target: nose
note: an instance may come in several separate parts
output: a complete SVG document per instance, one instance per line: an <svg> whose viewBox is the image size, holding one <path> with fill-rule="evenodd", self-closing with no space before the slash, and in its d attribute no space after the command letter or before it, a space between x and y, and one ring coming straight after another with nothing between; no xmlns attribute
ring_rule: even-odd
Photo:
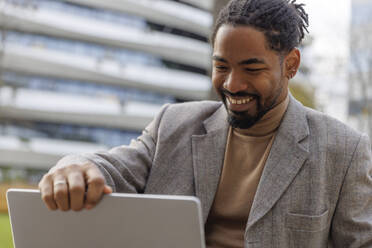
<svg viewBox="0 0 372 248"><path fill-rule="evenodd" d="M237 72L231 71L227 77L223 85L223 88L232 93L236 93L240 92L248 90L247 89L247 85L244 81L244 80Z"/></svg>

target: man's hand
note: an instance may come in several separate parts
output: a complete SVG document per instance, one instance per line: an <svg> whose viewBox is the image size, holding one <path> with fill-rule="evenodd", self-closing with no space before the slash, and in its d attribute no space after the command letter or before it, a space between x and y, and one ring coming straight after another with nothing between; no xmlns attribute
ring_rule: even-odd
<svg viewBox="0 0 372 248"><path fill-rule="evenodd" d="M105 181L103 176L99 169L93 164L88 162L83 164L74 164L58 167L58 164L54 167L46 174L43 177L39 184L39 188L41 193L42 199L50 210L54 210L58 209L65 211L71 209L78 212L84 208L89 209L93 208L100 200L103 194L113 193L111 187L105 185Z"/></svg>

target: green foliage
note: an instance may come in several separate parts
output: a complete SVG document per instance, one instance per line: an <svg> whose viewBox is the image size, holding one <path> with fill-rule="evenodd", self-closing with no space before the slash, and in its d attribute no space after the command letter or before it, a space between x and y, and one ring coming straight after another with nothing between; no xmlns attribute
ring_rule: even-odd
<svg viewBox="0 0 372 248"><path fill-rule="evenodd" d="M0 244L1 248L13 248L13 244L11 232L11 228L9 218L7 214L5 213L0 213Z"/></svg>
<svg viewBox="0 0 372 248"><path fill-rule="evenodd" d="M314 89L311 88L299 83L290 83L289 88L294 98L295 98L299 101L305 106L315 109L316 109L315 97L315 93Z"/></svg>

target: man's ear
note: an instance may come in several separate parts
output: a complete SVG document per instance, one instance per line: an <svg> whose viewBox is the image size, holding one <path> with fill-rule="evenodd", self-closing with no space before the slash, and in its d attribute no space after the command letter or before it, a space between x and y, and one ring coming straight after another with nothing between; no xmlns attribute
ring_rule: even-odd
<svg viewBox="0 0 372 248"><path fill-rule="evenodd" d="M294 77L296 74L299 68L301 60L301 56L300 52L298 48L294 48L287 54L284 60L284 74L288 79L288 80Z"/></svg>

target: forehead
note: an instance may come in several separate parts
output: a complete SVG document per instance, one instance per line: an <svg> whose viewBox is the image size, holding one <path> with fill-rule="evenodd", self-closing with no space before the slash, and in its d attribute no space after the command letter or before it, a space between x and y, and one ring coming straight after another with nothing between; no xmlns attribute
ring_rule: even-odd
<svg viewBox="0 0 372 248"><path fill-rule="evenodd" d="M219 29L216 35L213 51L214 55L225 57L227 58L246 59L250 57L255 57L260 58L267 57L271 57L276 55L274 51L268 49L266 37L265 37L264 33L252 27L246 26L242 26L222 25Z"/></svg>

